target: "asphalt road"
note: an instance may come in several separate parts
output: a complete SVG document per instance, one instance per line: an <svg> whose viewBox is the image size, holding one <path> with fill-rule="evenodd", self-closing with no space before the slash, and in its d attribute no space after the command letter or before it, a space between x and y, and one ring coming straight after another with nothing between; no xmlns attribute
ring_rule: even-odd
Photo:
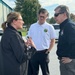
<svg viewBox="0 0 75 75"><path fill-rule="evenodd" d="M49 65L50 75L60 75L59 66L59 60L57 58L56 52L57 48L57 44L56 43L50 53L49 58L50 56L50 61ZM41 69L40 68L39 75L42 75Z"/></svg>

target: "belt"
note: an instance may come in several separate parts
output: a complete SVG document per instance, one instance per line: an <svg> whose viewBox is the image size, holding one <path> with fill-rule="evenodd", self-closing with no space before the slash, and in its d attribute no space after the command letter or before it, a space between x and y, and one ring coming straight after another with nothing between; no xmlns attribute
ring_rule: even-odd
<svg viewBox="0 0 75 75"><path fill-rule="evenodd" d="M49 49L45 49L43 50L37 50L37 52L45 52Z"/></svg>

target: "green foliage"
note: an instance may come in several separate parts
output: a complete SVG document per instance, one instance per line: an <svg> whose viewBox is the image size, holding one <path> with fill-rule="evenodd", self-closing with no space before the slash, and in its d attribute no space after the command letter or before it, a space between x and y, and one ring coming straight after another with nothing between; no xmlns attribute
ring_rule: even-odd
<svg viewBox="0 0 75 75"><path fill-rule="evenodd" d="M22 34L22 36L26 36L27 32L27 29L23 28L17 31L20 31Z"/></svg>
<svg viewBox="0 0 75 75"><path fill-rule="evenodd" d="M52 24L56 23L56 21L55 21L53 16L50 20L51 25Z"/></svg>
<svg viewBox="0 0 75 75"><path fill-rule="evenodd" d="M37 21L37 13L38 9L42 6L40 5L38 0L16 0L15 4L16 2L16 6L14 10L20 12L22 15L24 21L27 28L29 28L30 24L31 24Z"/></svg>
<svg viewBox="0 0 75 75"><path fill-rule="evenodd" d="M16 0L15 2L16 6L14 10L18 12L22 12L21 11L23 8L22 4L24 3L24 0Z"/></svg>
<svg viewBox="0 0 75 75"><path fill-rule="evenodd" d="M72 19L75 23L75 15L71 13L70 15L71 21Z"/></svg>

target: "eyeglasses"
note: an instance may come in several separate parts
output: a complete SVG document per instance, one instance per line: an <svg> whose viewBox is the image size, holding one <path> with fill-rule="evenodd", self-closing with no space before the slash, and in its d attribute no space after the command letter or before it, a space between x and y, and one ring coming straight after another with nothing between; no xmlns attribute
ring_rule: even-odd
<svg viewBox="0 0 75 75"><path fill-rule="evenodd" d="M23 21L23 19L16 19L19 20Z"/></svg>
<svg viewBox="0 0 75 75"><path fill-rule="evenodd" d="M46 18L44 16L40 16L40 18Z"/></svg>
<svg viewBox="0 0 75 75"><path fill-rule="evenodd" d="M60 15L58 14L63 14L65 12L59 12L61 13L56 13L55 12L54 17L58 17Z"/></svg>

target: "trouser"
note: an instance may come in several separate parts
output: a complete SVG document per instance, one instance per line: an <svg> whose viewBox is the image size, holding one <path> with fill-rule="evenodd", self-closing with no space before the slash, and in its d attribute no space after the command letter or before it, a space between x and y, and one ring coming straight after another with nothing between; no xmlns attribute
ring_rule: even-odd
<svg viewBox="0 0 75 75"><path fill-rule="evenodd" d="M24 63L20 65L20 75L26 75L27 73L27 62L24 62Z"/></svg>
<svg viewBox="0 0 75 75"><path fill-rule="evenodd" d="M31 59L29 61L28 59L27 66L27 74L25 75L33 75L33 71L31 63L31 60L33 56L36 52L36 50L33 46L29 51L28 49L28 54Z"/></svg>
<svg viewBox="0 0 75 75"><path fill-rule="evenodd" d="M33 71L32 66L30 60L29 61L28 66L28 70L27 75L33 75Z"/></svg>
<svg viewBox="0 0 75 75"><path fill-rule="evenodd" d="M3 59L1 46L1 41L0 44L0 75L4 75L3 64Z"/></svg>
<svg viewBox="0 0 75 75"><path fill-rule="evenodd" d="M43 51L37 51L33 56L31 59L31 63L30 61L32 67L33 73L33 75L38 75L39 71L39 65L40 65L42 72L43 75L49 75L49 69L48 65L49 61L49 57L48 56L49 54L44 53L47 51L45 50Z"/></svg>
<svg viewBox="0 0 75 75"><path fill-rule="evenodd" d="M60 61L60 75L75 75L75 59L73 59L70 63L64 64Z"/></svg>

